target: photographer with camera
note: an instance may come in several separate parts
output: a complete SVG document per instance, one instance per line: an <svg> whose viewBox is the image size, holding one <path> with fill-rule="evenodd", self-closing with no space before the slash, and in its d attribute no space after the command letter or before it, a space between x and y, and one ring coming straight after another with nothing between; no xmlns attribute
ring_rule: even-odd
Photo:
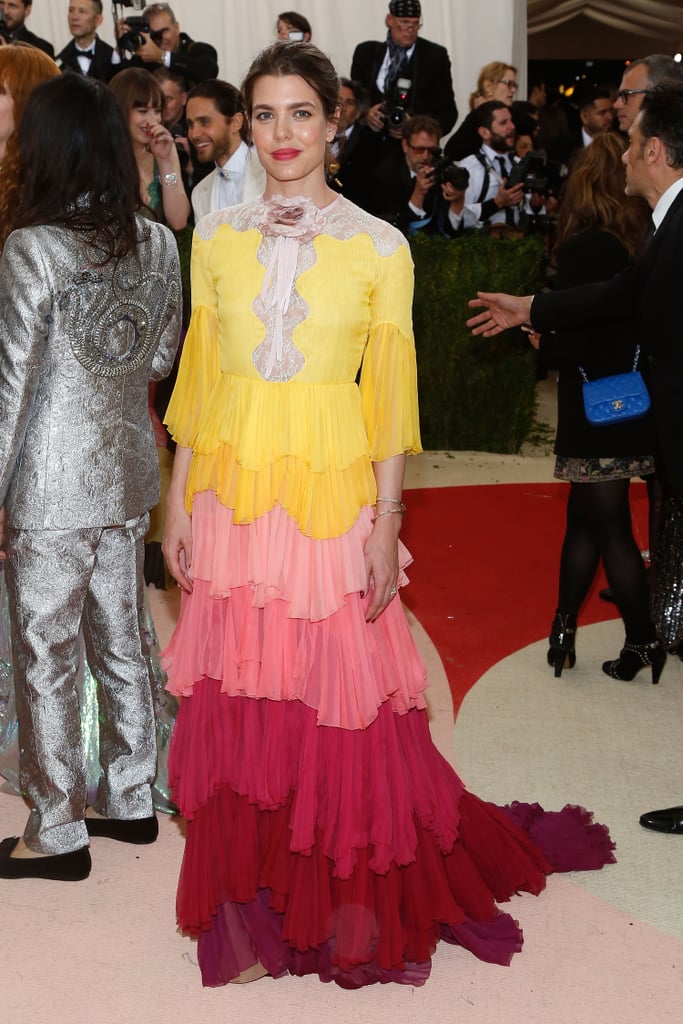
<svg viewBox="0 0 683 1024"><path fill-rule="evenodd" d="M0 0L0 45L23 42L38 48L54 59L54 49L51 43L39 37L26 28L25 21L32 11L32 0Z"/></svg>
<svg viewBox="0 0 683 1024"><path fill-rule="evenodd" d="M439 122L426 115L417 115L404 122L400 149L392 145L373 169L369 171L365 200L361 205L369 212L391 223L408 235L423 227L428 223L441 190L434 180L434 164L441 152L439 148L440 128Z"/></svg>
<svg viewBox="0 0 683 1024"><path fill-rule="evenodd" d="M123 58L129 66L143 67L152 72L157 68L163 66L185 78L191 86L218 76L217 51L209 44L195 41L181 31L172 9L168 3L153 3L142 10L141 15L116 20L117 42ZM124 0L123 6L132 6L133 0Z"/></svg>
<svg viewBox="0 0 683 1024"><path fill-rule="evenodd" d="M523 179L516 182L511 177L515 161L513 154L516 134L509 106L501 101L493 100L481 104L473 113L481 145L478 151L460 161L459 166L467 169L470 177L464 204L470 215L476 219L476 226L503 224L513 227L519 225L524 195L525 183Z"/></svg>
<svg viewBox="0 0 683 1024"><path fill-rule="evenodd" d="M58 55L56 61L63 71L68 70L108 83L121 65L120 56L111 46L99 38L96 31L103 19L103 7L102 0L71 0L68 9L68 21L72 39Z"/></svg>
<svg viewBox="0 0 683 1024"><path fill-rule="evenodd" d="M456 122L457 112L452 83L450 62L446 48L418 36L422 24L420 0L391 0L385 22L388 30L385 42L373 41L362 42L356 47L353 57L350 78L363 84L370 94L370 107L367 117L367 124L374 132L401 141L403 122L406 118L418 114L429 115L439 122L439 137L448 133Z"/></svg>

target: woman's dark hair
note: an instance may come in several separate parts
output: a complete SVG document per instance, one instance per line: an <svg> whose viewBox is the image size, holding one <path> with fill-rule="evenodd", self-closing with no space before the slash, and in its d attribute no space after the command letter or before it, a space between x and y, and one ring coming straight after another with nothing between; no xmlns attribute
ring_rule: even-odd
<svg viewBox="0 0 683 1024"><path fill-rule="evenodd" d="M22 205L14 226L60 225L84 234L105 263L130 251L137 243L139 231L135 215L138 204L139 177L126 122L117 102L107 87L97 81L80 75L66 74L35 87L28 101L19 131Z"/></svg>
<svg viewBox="0 0 683 1024"><path fill-rule="evenodd" d="M649 218L643 199L625 196L625 173L622 159L626 144L616 133L607 132L595 137L591 145L580 150L573 163L564 190L559 214L555 248L583 231L597 229L611 233L620 241L633 260L643 249Z"/></svg>
<svg viewBox="0 0 683 1024"><path fill-rule="evenodd" d="M116 98L123 112L127 122L131 109L149 107L163 108L163 94L159 83L152 73L142 68L128 68L115 75L109 84L109 88Z"/></svg>
<svg viewBox="0 0 683 1024"><path fill-rule="evenodd" d="M293 29L308 35L310 40L312 33L311 25L307 18L297 12L292 11L288 11L279 14L277 18L278 22L282 21Z"/></svg>
<svg viewBox="0 0 683 1024"><path fill-rule="evenodd" d="M314 91L320 99L325 116L331 120L338 114L340 86L339 79L330 59L315 46L307 42L293 43L280 41L262 51L254 60L242 84L241 91L247 113L251 116L255 83L260 78L266 76L282 77L292 75L301 77Z"/></svg>

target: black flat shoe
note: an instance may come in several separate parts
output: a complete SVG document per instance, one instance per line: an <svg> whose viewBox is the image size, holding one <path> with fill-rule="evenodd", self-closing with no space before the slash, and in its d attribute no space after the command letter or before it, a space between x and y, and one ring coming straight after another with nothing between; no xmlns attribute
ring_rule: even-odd
<svg viewBox="0 0 683 1024"><path fill-rule="evenodd" d="M91 860L89 850L87 846L75 851L62 854L44 856L33 858L12 858L11 855L19 841L19 837L9 837L0 842L0 878L10 879L23 878L40 878L64 881L77 881L86 879L91 872Z"/></svg>
<svg viewBox="0 0 683 1024"><path fill-rule="evenodd" d="M641 825L645 828L663 833L674 834L683 834L683 807L679 806L669 808L651 811L641 815L639 820Z"/></svg>
<svg viewBox="0 0 683 1024"><path fill-rule="evenodd" d="M139 845L151 844L157 839L159 830L157 817L153 815L149 817L138 819L122 819L85 817L85 824L90 837L103 837L122 842Z"/></svg>

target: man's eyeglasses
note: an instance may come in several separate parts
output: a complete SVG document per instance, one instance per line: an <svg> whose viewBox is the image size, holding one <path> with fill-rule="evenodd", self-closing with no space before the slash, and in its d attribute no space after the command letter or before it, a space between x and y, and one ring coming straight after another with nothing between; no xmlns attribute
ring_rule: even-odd
<svg viewBox="0 0 683 1024"><path fill-rule="evenodd" d="M517 81L508 79L500 79L498 84L502 84L514 91L517 92L519 88Z"/></svg>
<svg viewBox="0 0 683 1024"><path fill-rule="evenodd" d="M434 153L434 146L414 146L408 142L407 145L410 150L417 156L421 156L430 155Z"/></svg>
<svg viewBox="0 0 683 1024"><path fill-rule="evenodd" d="M418 31L423 25L422 19L404 19L396 18L394 20L396 25L402 30L408 31L413 30Z"/></svg>
<svg viewBox="0 0 683 1024"><path fill-rule="evenodd" d="M617 92L616 97L618 99L624 104L627 103L630 96L640 94L645 94L650 91L647 89L624 89Z"/></svg>

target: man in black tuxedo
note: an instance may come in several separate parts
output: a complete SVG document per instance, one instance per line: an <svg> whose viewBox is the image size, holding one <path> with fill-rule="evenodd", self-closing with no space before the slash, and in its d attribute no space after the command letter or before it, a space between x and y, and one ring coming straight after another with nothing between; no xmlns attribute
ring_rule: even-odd
<svg viewBox="0 0 683 1024"><path fill-rule="evenodd" d="M50 57L54 58L54 49L51 43L39 37L26 28L25 21L32 11L32 0L0 0L0 10L3 15L5 27L0 38L4 42L8 44L20 42L26 43L34 46L46 53Z"/></svg>
<svg viewBox="0 0 683 1024"><path fill-rule="evenodd" d="M120 55L97 35L97 30L103 19L103 7L102 0L71 0L68 9L68 21L72 39L55 59L63 71L72 71L108 83L121 65Z"/></svg>
<svg viewBox="0 0 683 1024"><path fill-rule="evenodd" d="M362 205L366 195L365 187L370 169L376 161L379 147L377 137L364 123L368 108L368 96L364 86L347 78L340 78L340 116L335 137L330 146L327 167L327 177L330 187L358 205Z"/></svg>
<svg viewBox="0 0 683 1024"><path fill-rule="evenodd" d="M653 234L640 263L616 275L608 281L552 293L520 297L481 291L469 306L489 308L467 321L474 333L488 338L505 329L529 323L536 332L578 328L631 315L640 325L641 348L647 359L647 376L657 433L657 474L665 495L683 516L683 295L680 278L683 264L683 85L661 85L643 94L642 108L629 129L629 147L624 157L627 194L644 196L652 210ZM644 813L639 820L642 826L657 831L683 835L683 805ZM677 565L657 564L655 547L654 573L678 573L683 551L667 551L665 556ZM652 652L642 651L642 667L652 663Z"/></svg>
<svg viewBox="0 0 683 1024"><path fill-rule="evenodd" d="M439 121L442 135L447 134L455 124L457 112L452 83L450 62L446 48L418 36L421 25L421 5L419 0L391 0L385 21L388 29L386 41L364 41L356 47L352 60L351 79L362 83L368 91L371 105L367 117L367 124L375 132L389 135L395 139L401 139L401 123L394 125L387 123L386 114L397 102L399 79L411 82L404 103L407 115L423 114L432 116Z"/></svg>
<svg viewBox="0 0 683 1024"><path fill-rule="evenodd" d="M613 106L612 95L608 89L589 85L579 90L575 105L578 112L579 122L570 132L555 139L548 145L548 158L566 169L570 168L571 162L576 152L590 145L596 136L610 130L613 125Z"/></svg>

